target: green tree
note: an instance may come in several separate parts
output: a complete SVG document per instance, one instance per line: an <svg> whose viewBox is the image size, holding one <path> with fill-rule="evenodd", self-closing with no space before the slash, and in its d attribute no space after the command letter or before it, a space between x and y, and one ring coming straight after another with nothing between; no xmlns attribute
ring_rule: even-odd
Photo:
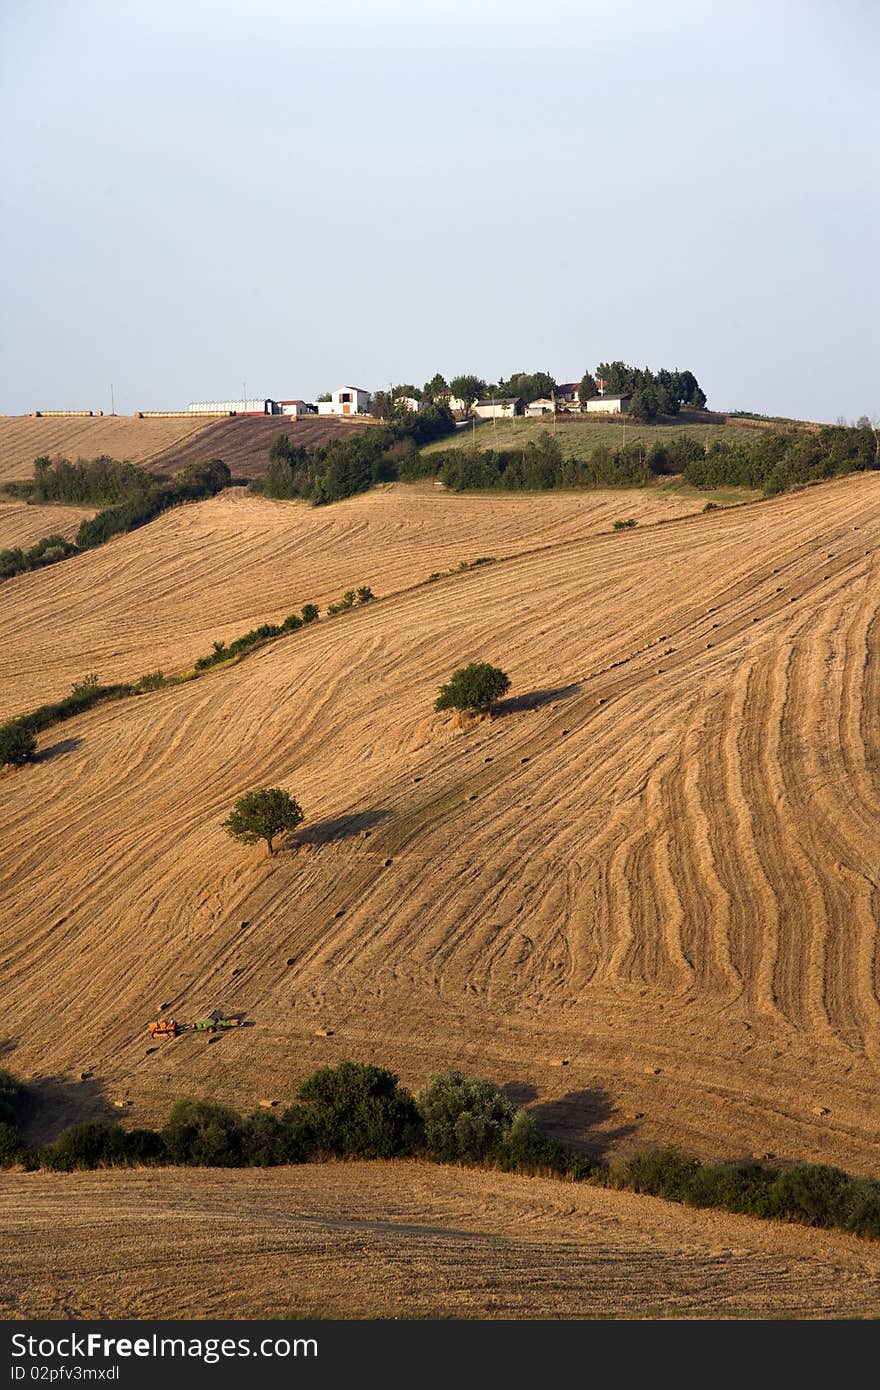
<svg viewBox="0 0 880 1390"><path fill-rule="evenodd" d="M450 382L451 393L462 402L462 406L465 411L469 411L475 401L481 398L486 390L486 383L480 378L471 374L464 374L454 377Z"/></svg>
<svg viewBox="0 0 880 1390"><path fill-rule="evenodd" d="M247 792L237 799L234 809L223 825L227 832L242 843L253 844L264 838L267 842L269 854L274 854L273 840L281 832L294 830L302 821L305 815L298 803L282 788L263 788Z"/></svg>
<svg viewBox="0 0 880 1390"><path fill-rule="evenodd" d="M389 391L379 390L372 393L370 404L370 413L375 418L387 421L392 417L393 400Z"/></svg>
<svg viewBox="0 0 880 1390"><path fill-rule="evenodd" d="M438 711L448 709L471 710L487 710L506 693L510 686L510 679L504 671L485 662L474 662L457 670L446 684L441 686L434 707Z"/></svg>
<svg viewBox="0 0 880 1390"><path fill-rule="evenodd" d="M312 603L306 603L302 609L302 622L307 625L318 620L320 611L319 606Z"/></svg>
<svg viewBox="0 0 880 1390"><path fill-rule="evenodd" d="M36 751L37 745L35 736L31 727L24 719L8 721L0 727L0 765L22 765L32 759Z"/></svg>
<svg viewBox="0 0 880 1390"><path fill-rule="evenodd" d="M498 1087L489 1081L469 1078L459 1071L451 1070L432 1077L417 1097L418 1110L424 1126L426 1142L432 1157L445 1162L481 1162L498 1154L514 1123L518 1108Z"/></svg>
<svg viewBox="0 0 880 1390"><path fill-rule="evenodd" d="M374 1065L344 1061L337 1066L322 1068L304 1081L298 1094L305 1107L285 1113L285 1123L308 1121L318 1152L341 1157L390 1158L411 1153L421 1142L421 1124L414 1100L408 1092L399 1086L397 1074Z"/></svg>
<svg viewBox="0 0 880 1390"><path fill-rule="evenodd" d="M430 381L426 382L422 392L422 397L423 403L432 403L445 396L449 391L449 385L441 374L437 373Z"/></svg>
<svg viewBox="0 0 880 1390"><path fill-rule="evenodd" d="M578 398L582 409L586 408L586 402L597 394L597 387L595 379L589 372L585 372L578 389Z"/></svg>

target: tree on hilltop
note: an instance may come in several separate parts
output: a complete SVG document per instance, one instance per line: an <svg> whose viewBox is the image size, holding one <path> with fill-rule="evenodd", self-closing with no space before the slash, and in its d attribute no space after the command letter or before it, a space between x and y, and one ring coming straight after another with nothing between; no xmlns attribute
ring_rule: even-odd
<svg viewBox="0 0 880 1390"><path fill-rule="evenodd" d="M469 411L473 404L482 397L486 389L486 382L475 375L469 374L462 374L451 379L450 388L452 395L460 401L465 412Z"/></svg>
<svg viewBox="0 0 880 1390"><path fill-rule="evenodd" d="M282 788L263 788L250 791L238 798L230 815L223 823L223 828L241 843L254 844L263 838L267 842L269 854L274 855L273 839L280 833L293 830L303 821L304 814L299 804Z"/></svg>

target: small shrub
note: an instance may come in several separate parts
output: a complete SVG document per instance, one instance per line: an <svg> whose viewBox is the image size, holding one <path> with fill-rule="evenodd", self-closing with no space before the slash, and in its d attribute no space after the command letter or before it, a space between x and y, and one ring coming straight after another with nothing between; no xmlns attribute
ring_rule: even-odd
<svg viewBox="0 0 880 1390"><path fill-rule="evenodd" d="M481 1163L499 1157L512 1132L518 1109L499 1087L488 1081L471 1079L459 1071L451 1070L433 1076L417 1097L417 1105L424 1127L427 1148L432 1157L442 1162ZM512 1158L518 1148L527 1148L534 1143L534 1130L522 1123L510 1152Z"/></svg>
<svg viewBox="0 0 880 1390"><path fill-rule="evenodd" d="M45 1153L42 1165L55 1171L70 1171L122 1164L128 1161L125 1133L119 1125L96 1121L79 1124L65 1131Z"/></svg>
<svg viewBox="0 0 880 1390"><path fill-rule="evenodd" d="M243 1159L244 1126L240 1116L229 1107L211 1102L182 1099L173 1106L161 1137L172 1163L195 1166L241 1166Z"/></svg>
<svg viewBox="0 0 880 1390"><path fill-rule="evenodd" d="M635 1192L664 1197L670 1200L685 1201L690 1183L700 1165L696 1160L672 1148L646 1150L630 1159L624 1170L625 1185Z"/></svg>
<svg viewBox="0 0 880 1390"><path fill-rule="evenodd" d="M23 1150L23 1143L18 1130L13 1124L0 1119L0 1168L9 1168L20 1162Z"/></svg>
<svg viewBox="0 0 880 1390"><path fill-rule="evenodd" d="M309 603L304 605L301 611L303 624L309 624L319 619L320 610L318 606L312 603Z"/></svg>
<svg viewBox="0 0 880 1390"><path fill-rule="evenodd" d="M375 596L372 591L368 586L360 586L357 591L357 600L359 605L362 605L375 599Z"/></svg>
<svg viewBox="0 0 880 1390"><path fill-rule="evenodd" d="M70 698L78 700L91 697L97 692L100 687L100 681L97 673L92 672L87 674L72 686L70 694Z"/></svg>
<svg viewBox="0 0 880 1390"><path fill-rule="evenodd" d="M435 710L455 709L464 710L473 709L486 711L506 693L510 686L510 679L504 671L485 662L473 662L455 672L448 683L441 687L434 706Z"/></svg>
<svg viewBox="0 0 880 1390"><path fill-rule="evenodd" d="M158 690L169 683L161 670L144 674L139 680L137 684L138 689L145 692Z"/></svg>
<svg viewBox="0 0 880 1390"><path fill-rule="evenodd" d="M303 620L298 614L289 614L283 621L281 626L283 631L287 632L296 630L303 625Z"/></svg>
<svg viewBox="0 0 880 1390"><path fill-rule="evenodd" d="M0 726L0 765L23 765L34 757L37 747L36 739L31 725L26 718L9 721Z"/></svg>
<svg viewBox="0 0 880 1390"><path fill-rule="evenodd" d="M625 520L616 520L613 524L614 530L630 529L635 527L637 523L635 519L629 519Z"/></svg>
<svg viewBox="0 0 880 1390"><path fill-rule="evenodd" d="M704 513L719 509L718 508L718 504L709 500L702 509Z"/></svg>

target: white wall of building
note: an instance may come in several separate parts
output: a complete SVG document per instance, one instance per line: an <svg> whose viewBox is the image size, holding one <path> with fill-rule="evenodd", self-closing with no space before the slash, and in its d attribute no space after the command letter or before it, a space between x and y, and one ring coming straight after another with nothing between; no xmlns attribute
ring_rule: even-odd
<svg viewBox="0 0 880 1390"><path fill-rule="evenodd" d="M605 396L592 398L586 402L586 409L588 413L621 413L626 411L631 397L627 395L620 395L606 394Z"/></svg>

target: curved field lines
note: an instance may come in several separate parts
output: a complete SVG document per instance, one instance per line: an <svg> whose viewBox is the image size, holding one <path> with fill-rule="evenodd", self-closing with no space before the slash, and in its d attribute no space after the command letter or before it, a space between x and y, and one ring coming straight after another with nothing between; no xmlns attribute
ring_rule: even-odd
<svg viewBox="0 0 880 1390"><path fill-rule="evenodd" d="M97 457L104 454L147 466L157 456L210 428L213 420L189 416L149 418L114 416L79 417L75 416L13 417L0 417L0 482L32 479L34 458L42 455L67 457L72 460Z"/></svg>
<svg viewBox="0 0 880 1390"><path fill-rule="evenodd" d="M235 489L208 501L177 508L141 529L52 568L18 577L0 589L0 719L64 694L85 671L96 671L105 682L134 680L149 670L185 670L217 640L227 641L260 624L279 620L312 600L324 607L348 589L367 583L382 597L484 555L505 555L607 530L625 508L644 522L694 513L698 503L650 492L635 495L612 491L528 499L449 497L432 488L397 486L325 508L259 498Z"/></svg>
<svg viewBox="0 0 880 1390"><path fill-rule="evenodd" d="M410 1085L451 1064L517 1085L566 1137L624 1148L668 1139L717 1155L768 1153L880 1169L875 1113L880 1025L877 972L878 642L880 479L867 475L749 507L622 534L589 534L595 515L560 496L531 514L533 546L522 546L522 512L480 512L479 500L426 498L427 530L412 527L410 494L377 494L325 512L283 511L284 524L338 528L290 546L300 599L365 581L388 598L281 640L240 664L193 683L99 708L45 735L38 763L3 776L0 983L15 1030L8 1066L55 1079L60 1114L86 1108L73 1078L93 1072L104 1100L130 1101L132 1118L156 1118L179 1093L212 1094L247 1106L259 1095L290 1097L297 1079L320 1063L350 1056L392 1064ZM232 844L219 825L238 792L257 785L289 786L308 812L300 834L274 858ZM431 712L435 690L455 666L478 657L504 665L513 691L495 717L465 725ZM163 1007L185 1019L214 1007L243 1011L253 1026L210 1045L191 1035L148 1048L143 1027ZM441 561L507 551L498 563L407 588ZM260 613L257 582L240 578L252 619L277 616L268 562ZM218 498L217 516L248 516L248 502ZM196 612L179 593L164 619ZM174 524L201 526L213 503ZM170 557L157 584L173 589Z"/></svg>
<svg viewBox="0 0 880 1390"><path fill-rule="evenodd" d="M0 501L0 550L14 547L29 548L46 536L58 534L70 541L74 540L81 521L94 516L96 508L63 505L29 505L25 503Z"/></svg>

